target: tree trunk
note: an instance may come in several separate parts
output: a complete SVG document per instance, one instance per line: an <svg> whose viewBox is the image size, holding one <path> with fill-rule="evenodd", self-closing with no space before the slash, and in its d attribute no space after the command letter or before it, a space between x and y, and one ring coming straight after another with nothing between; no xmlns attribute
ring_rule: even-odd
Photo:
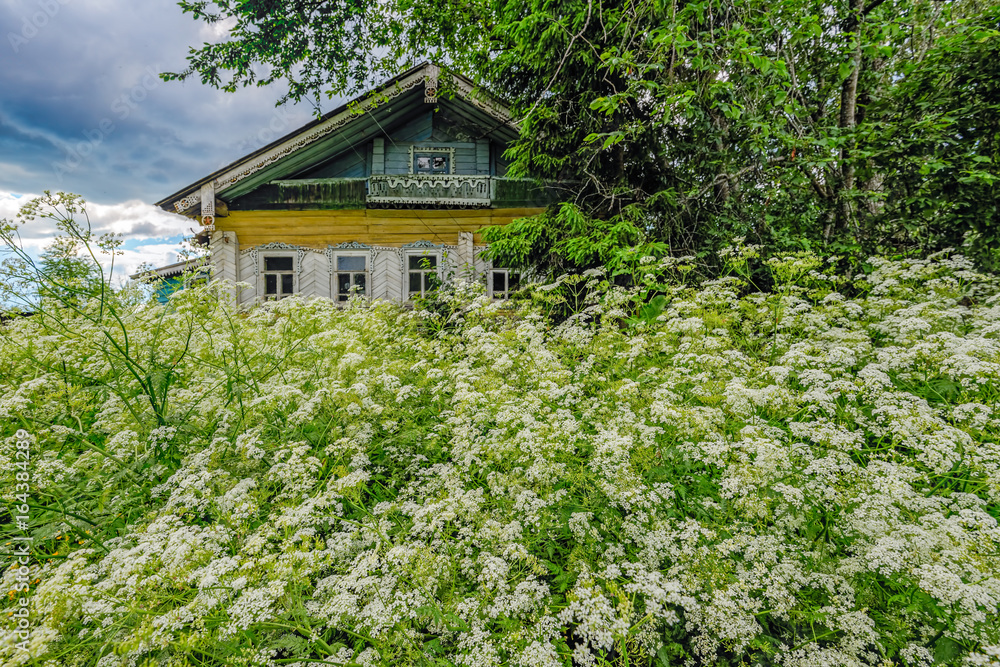
<svg viewBox="0 0 1000 667"><path fill-rule="evenodd" d="M840 162L840 176L838 186L836 215L839 219L839 225L843 228L853 227L857 237L861 235L852 210L851 197L855 182L855 170L852 152L855 146L855 141L852 135L856 126L857 114L858 83L861 65L862 49L862 23L864 11L864 0L851 0L851 15L848 25L853 25L855 43L851 58L851 72L842 85L839 124L842 133L848 137L841 149Z"/></svg>

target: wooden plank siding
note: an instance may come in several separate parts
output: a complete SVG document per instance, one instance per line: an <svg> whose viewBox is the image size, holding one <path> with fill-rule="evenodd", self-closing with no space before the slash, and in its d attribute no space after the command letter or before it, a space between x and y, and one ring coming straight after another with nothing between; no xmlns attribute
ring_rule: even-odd
<svg viewBox="0 0 1000 667"><path fill-rule="evenodd" d="M257 297L257 270L253 263L253 256L249 254L241 254L238 259L239 265L238 273L240 281L251 285L240 293L239 303L251 303L255 301Z"/></svg>
<svg viewBox="0 0 1000 667"><path fill-rule="evenodd" d="M500 176L506 176L509 168L509 163L504 159L503 154L505 150L504 148L495 144L491 144L490 158L491 166L490 164L491 175Z"/></svg>
<svg viewBox="0 0 1000 667"><path fill-rule="evenodd" d="M330 245L354 241L362 244L398 247L421 240L455 246L459 232L474 232L486 226L508 224L515 219L542 213L544 208L516 208L512 209L456 210L407 210L381 209L302 211L231 211L229 216L216 219L216 229L236 232L241 249L273 242L278 242L320 249ZM483 243L479 234L474 234L474 244L479 245Z"/></svg>
<svg viewBox="0 0 1000 667"><path fill-rule="evenodd" d="M481 175L490 175L490 143L488 139L477 139L475 143L476 167L476 174Z"/></svg>
<svg viewBox="0 0 1000 667"><path fill-rule="evenodd" d="M321 254L313 253L306 253L303 258L302 270L299 276L299 291L303 294L331 298L331 291L329 265L327 258Z"/></svg>
<svg viewBox="0 0 1000 667"><path fill-rule="evenodd" d="M370 148L369 144L365 144L356 147L324 165L308 172L308 178L364 178L370 175L368 160L368 155Z"/></svg>
<svg viewBox="0 0 1000 667"><path fill-rule="evenodd" d="M372 264L371 283L370 295L374 298L380 299L397 300L401 299L403 286L402 279L402 271L400 258L395 251L382 250L375 253L375 258Z"/></svg>
<svg viewBox="0 0 1000 667"><path fill-rule="evenodd" d="M371 172L373 174L385 174L385 143L383 138L378 137L373 140L373 152Z"/></svg>
<svg viewBox="0 0 1000 667"><path fill-rule="evenodd" d="M417 153L422 148L455 148L455 155L454 174L459 175L477 175L477 149L475 143L465 142L435 142L423 141L417 142L386 144L385 149L385 174L405 174L410 173L409 155L411 145Z"/></svg>
<svg viewBox="0 0 1000 667"><path fill-rule="evenodd" d="M401 124L392 129L389 133L390 141L410 142L427 140L431 138L433 127L433 117L434 113L430 108L420 113L416 113L410 118Z"/></svg>

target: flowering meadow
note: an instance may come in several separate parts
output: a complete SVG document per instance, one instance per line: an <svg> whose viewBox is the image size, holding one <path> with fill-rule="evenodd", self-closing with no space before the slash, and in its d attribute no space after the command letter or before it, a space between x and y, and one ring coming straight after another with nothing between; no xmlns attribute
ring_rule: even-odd
<svg viewBox="0 0 1000 667"><path fill-rule="evenodd" d="M818 257L800 254L763 263L773 282L759 292L746 268L754 249L735 248L724 277L699 283L684 260L637 258L632 290L617 287L598 272L533 287L517 302L491 302L471 288L455 290L427 311L354 299L347 308L293 298L239 312L212 286L178 291L165 306L138 300L41 312L0 325L0 493L5 501L4 540L32 537L27 567L7 552L2 561L9 610L24 597L28 618L0 614L0 664L54 667L281 665L529 667L723 665L802 667L1000 665L1000 283L955 254L896 261L875 258L849 278ZM18 505L31 517L27 532L17 531L12 518ZM26 431L30 476L17 462ZM26 504L17 485L30 478Z"/></svg>

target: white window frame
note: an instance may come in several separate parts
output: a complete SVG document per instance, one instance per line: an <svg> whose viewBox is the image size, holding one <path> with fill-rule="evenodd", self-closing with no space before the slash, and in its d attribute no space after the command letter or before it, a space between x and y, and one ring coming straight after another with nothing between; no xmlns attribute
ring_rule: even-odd
<svg viewBox="0 0 1000 667"><path fill-rule="evenodd" d="M518 274L519 285L522 277L522 272L507 268L498 267L487 269L487 282L488 294L491 299L505 300L509 298L511 292L510 281L511 274ZM505 276L505 283L506 289L498 292L494 287L494 273L503 273Z"/></svg>
<svg viewBox="0 0 1000 667"><path fill-rule="evenodd" d="M430 147L416 146L411 144L409 148L409 174L414 175L421 175L415 169L415 161L417 154L445 154L448 159L448 174L433 174L439 177L447 175L455 175L455 157L456 151L454 147Z"/></svg>
<svg viewBox="0 0 1000 667"><path fill-rule="evenodd" d="M416 296L423 297L426 293L425 280L421 277L421 290L419 295L411 294L410 287L410 279L411 269L409 268L410 258L417 257L435 257L436 265L432 271L423 269L417 270L422 274L434 273L440 283L442 280L442 271L444 259L444 252L440 249L428 249L420 248L405 251L403 257L403 301L410 301Z"/></svg>
<svg viewBox="0 0 1000 667"><path fill-rule="evenodd" d="M360 273L365 273L365 289L361 296L370 297L372 282L372 259L371 254L367 251L338 250L334 248L331 255L332 259L332 265L330 293L333 301L339 304L347 302L340 300L338 275L342 273L347 273L352 275L352 288L353 286L353 275ZM363 257L365 260L365 271L341 271L337 269L337 257Z"/></svg>
<svg viewBox="0 0 1000 667"><path fill-rule="evenodd" d="M278 251L266 250L259 253L258 293L261 300L278 300L300 292L299 281L299 273L301 268L298 264L300 260L298 251ZM266 295L266 276L271 274L280 276L290 274L293 278L293 292L286 294L281 293L280 288L282 284L278 282L279 293L275 295ZM266 259L275 257L292 258L292 271L266 271Z"/></svg>

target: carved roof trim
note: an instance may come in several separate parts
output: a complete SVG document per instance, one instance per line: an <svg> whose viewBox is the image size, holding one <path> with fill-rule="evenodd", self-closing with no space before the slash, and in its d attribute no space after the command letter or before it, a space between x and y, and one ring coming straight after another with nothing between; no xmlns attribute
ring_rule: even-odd
<svg viewBox="0 0 1000 667"><path fill-rule="evenodd" d="M436 249L443 248L445 244L436 244L431 241L424 240L420 240L402 245L401 247L404 249L417 249L432 248Z"/></svg>
<svg viewBox="0 0 1000 667"><path fill-rule="evenodd" d="M400 94L419 86L426 86L428 80L442 75L450 76L457 96L475 107L516 128L508 109L465 77L455 73L437 75L437 65L425 62L398 76L331 112L260 149L242 158L156 203L158 207L179 212L190 209L193 204L192 195L200 192L203 185L211 183L217 194L269 165L344 126L367 111L387 103Z"/></svg>
<svg viewBox="0 0 1000 667"><path fill-rule="evenodd" d="M360 243L356 241L352 241L333 245L328 245L328 248L339 250L348 250L352 249L361 250L368 250L373 248L373 246Z"/></svg>

